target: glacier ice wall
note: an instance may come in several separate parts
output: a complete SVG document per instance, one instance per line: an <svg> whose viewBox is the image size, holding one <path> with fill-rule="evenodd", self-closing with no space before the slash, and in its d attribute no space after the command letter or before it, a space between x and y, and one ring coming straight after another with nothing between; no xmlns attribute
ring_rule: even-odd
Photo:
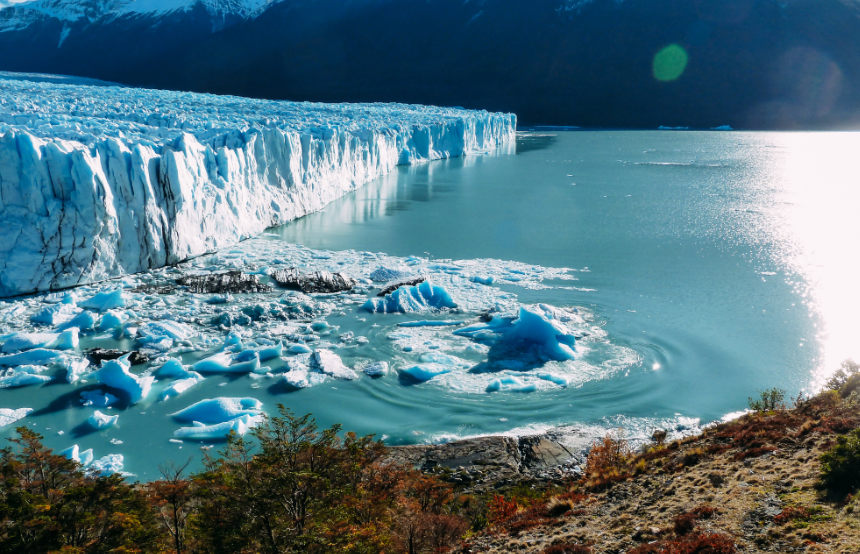
<svg viewBox="0 0 860 554"><path fill-rule="evenodd" d="M231 244L308 213L399 165L492 151L513 145L516 122L514 114L399 104L327 104L265 100L73 83L68 80L34 80L0 73L0 297L68 287L175 263Z"/></svg>

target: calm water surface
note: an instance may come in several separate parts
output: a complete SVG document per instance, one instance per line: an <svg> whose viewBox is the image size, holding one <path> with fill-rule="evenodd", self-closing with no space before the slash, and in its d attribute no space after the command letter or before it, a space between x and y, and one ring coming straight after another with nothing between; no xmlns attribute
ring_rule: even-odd
<svg viewBox="0 0 860 554"><path fill-rule="evenodd" d="M402 170L316 213L277 230L282 239L318 248L382 251L399 255L422 254L457 259L488 257L583 269L576 284L587 291L559 289L520 296L522 300L588 307L603 319L611 341L630 346L642 356L641 363L618 377L568 391L553 400L532 398L522 401L535 412L573 421L610 415L655 416L676 411L709 420L745 407L747 397L764 388L778 385L793 394L817 385L847 357L860 358L860 294L855 282L860 266L855 210L860 204L860 133L654 132L576 132L522 133L518 141L518 155L450 160Z"/></svg>

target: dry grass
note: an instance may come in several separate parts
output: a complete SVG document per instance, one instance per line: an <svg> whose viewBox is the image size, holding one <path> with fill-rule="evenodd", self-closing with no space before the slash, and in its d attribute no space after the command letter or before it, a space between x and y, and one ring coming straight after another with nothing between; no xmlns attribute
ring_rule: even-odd
<svg viewBox="0 0 860 554"><path fill-rule="evenodd" d="M699 436L655 446L633 456L609 438L598 445L598 456L590 459L584 480L573 484L567 493L547 498L517 512L502 531L473 538L470 552L702 552L832 552L857 554L860 550L860 494L840 502L827 501L820 489L821 455L835 444L837 435L857 428L860 423L857 395L826 392L812 399L798 402L795 408L750 414L735 421L710 428Z"/></svg>

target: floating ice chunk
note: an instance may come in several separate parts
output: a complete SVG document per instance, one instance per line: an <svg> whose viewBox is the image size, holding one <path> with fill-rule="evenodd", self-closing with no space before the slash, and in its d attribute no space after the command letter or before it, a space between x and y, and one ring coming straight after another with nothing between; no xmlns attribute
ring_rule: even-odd
<svg viewBox="0 0 860 554"><path fill-rule="evenodd" d="M350 380L358 378L358 374L353 369L349 368L344 364L339 356L330 350L321 349L315 351L312 356L312 361L314 368L325 374L330 375L336 378Z"/></svg>
<svg viewBox="0 0 860 554"><path fill-rule="evenodd" d="M381 377L388 374L389 370L389 366L388 362L384 361L377 361L366 365L362 369L364 373L371 377Z"/></svg>
<svg viewBox="0 0 860 554"><path fill-rule="evenodd" d="M456 330L454 334L471 338L479 341L492 342L511 353L519 351L535 355L542 359L561 361L573 359L575 352L575 334L561 321L568 318L557 309L543 304L521 307L517 318L494 317L490 322Z"/></svg>
<svg viewBox="0 0 860 554"><path fill-rule="evenodd" d="M382 298L371 298L363 305L361 309L374 313L403 313L424 311L430 309L456 308L457 306L448 292L443 287L434 285L427 280L415 286L402 286Z"/></svg>
<svg viewBox="0 0 860 554"><path fill-rule="evenodd" d="M79 313L70 319L61 323L56 326L56 331L62 331L73 328L77 328L81 331L93 329L95 325L95 318L91 312L85 310Z"/></svg>
<svg viewBox="0 0 860 554"><path fill-rule="evenodd" d="M24 365L10 370L0 378L0 389L7 388L14 388L42 384L51 381L52 377L42 374L48 368L44 366Z"/></svg>
<svg viewBox="0 0 860 554"><path fill-rule="evenodd" d="M87 419L87 423L94 429L99 430L105 429L113 426L117 423L119 415L108 415L96 409L93 414Z"/></svg>
<svg viewBox="0 0 860 554"><path fill-rule="evenodd" d="M470 364L461 359L451 355L440 352L426 352L419 355L419 360L424 363L431 363L442 366L447 366L453 369L456 368L466 368L470 366Z"/></svg>
<svg viewBox="0 0 860 554"><path fill-rule="evenodd" d="M81 358L66 358L62 363L66 373L66 382L71 383L77 382L87 370L90 365L89 359Z"/></svg>
<svg viewBox="0 0 860 554"><path fill-rule="evenodd" d="M2 343L0 350L3 354L9 354L41 347L46 347L54 341L59 336L55 333L13 333L1 336L0 341Z"/></svg>
<svg viewBox="0 0 860 554"><path fill-rule="evenodd" d="M447 365L443 365L432 363L425 363L416 365L400 370L400 374L405 376L417 382L425 382L430 380L437 376L451 372L452 368Z"/></svg>
<svg viewBox="0 0 860 554"><path fill-rule="evenodd" d="M244 415L237 418L219 423L208 425L195 421L191 427L182 427L174 431L174 437L185 440L217 440L226 438L230 432L234 432L238 435L244 435L249 430L263 422L265 416L259 415Z"/></svg>
<svg viewBox="0 0 860 554"><path fill-rule="evenodd" d="M78 306L82 308L103 312L109 309L124 307L125 303L121 289L116 289L111 291L100 292L88 299L78 302Z"/></svg>
<svg viewBox="0 0 860 554"><path fill-rule="evenodd" d="M83 466L87 466L92 462L94 457L93 450L91 449L80 451L78 444L75 444L70 447L59 452L57 454L79 463Z"/></svg>
<svg viewBox="0 0 860 554"><path fill-rule="evenodd" d="M536 390L536 385L532 383L528 384L524 383L516 377L510 376L492 380L486 388L487 392L507 391L514 392L532 392Z"/></svg>
<svg viewBox="0 0 860 554"><path fill-rule="evenodd" d="M229 398L225 397L218 397L199 401L171 415L179 421L198 422L205 424L220 423L246 415L258 415L262 413L262 402L256 398L246 397Z"/></svg>
<svg viewBox="0 0 860 554"><path fill-rule="evenodd" d="M159 398L160 401L164 401L170 398L180 395L203 380L203 377L198 374L198 377L190 377L176 380L172 383L160 393Z"/></svg>
<svg viewBox="0 0 860 554"><path fill-rule="evenodd" d="M79 445L74 443L73 445L57 453L58 455L66 457L68 459L78 462L80 462L80 458Z"/></svg>
<svg viewBox="0 0 860 554"><path fill-rule="evenodd" d="M216 373L225 372L232 362L233 356L231 352L222 351L206 358L204 358L193 364L193 370L204 373Z"/></svg>
<svg viewBox="0 0 860 554"><path fill-rule="evenodd" d="M277 345L261 348L258 352L258 356L260 361L266 361L277 358L281 356L283 351L283 346L281 343L275 344Z"/></svg>
<svg viewBox="0 0 860 554"><path fill-rule="evenodd" d="M4 427L24 418L28 414L34 410L31 408L22 408L16 409L4 408L0 408L0 427Z"/></svg>
<svg viewBox="0 0 860 554"><path fill-rule="evenodd" d="M154 370L153 374L157 379L176 378L185 378L189 376L189 370L181 362L181 361L175 358L168 358L161 366Z"/></svg>
<svg viewBox="0 0 860 554"><path fill-rule="evenodd" d="M537 376L539 378L553 383L558 385L562 387L567 387L570 383L570 379L566 377L557 374L551 373L538 373Z"/></svg>
<svg viewBox="0 0 860 554"><path fill-rule="evenodd" d="M92 473L103 476L118 474L125 476L129 476L132 475L124 471L124 458L122 454L108 454L89 464L88 470Z"/></svg>
<svg viewBox="0 0 860 554"><path fill-rule="evenodd" d="M123 328L122 327L128 319L127 314L113 310L109 310L101 316L98 325L98 330L102 331L106 331Z"/></svg>
<svg viewBox="0 0 860 554"><path fill-rule="evenodd" d="M256 371L260 368L260 362L259 355L255 352L251 351L253 355L250 360L240 361L236 361L235 357L232 353L223 351L203 359L197 362L192 366L194 370L203 373L248 373Z"/></svg>
<svg viewBox="0 0 860 554"><path fill-rule="evenodd" d="M124 392L128 397L130 403L133 404L139 402L149 394L151 386L155 379L153 376L138 376L131 373L126 355L121 358L104 362L100 370L95 373L98 382L110 387Z"/></svg>
<svg viewBox="0 0 860 554"><path fill-rule="evenodd" d="M303 344L293 344L289 346L288 351L289 353L296 354L310 353L312 352L311 348Z"/></svg>
<svg viewBox="0 0 860 554"><path fill-rule="evenodd" d="M379 267L368 275L372 281L384 283L405 278L413 274L415 272L408 269L402 268L393 268Z"/></svg>
<svg viewBox="0 0 860 554"><path fill-rule="evenodd" d="M307 367L290 370L282 375L282 379L285 385L294 389L302 389L318 385L324 382L327 378L326 374L310 371Z"/></svg>
<svg viewBox="0 0 860 554"><path fill-rule="evenodd" d="M487 285L491 285L495 282L495 278L492 276L479 276L475 275L470 277L469 280L476 283Z"/></svg>
<svg viewBox="0 0 860 554"><path fill-rule="evenodd" d="M30 319L31 323L35 325L43 325L54 326L71 319L77 311L75 307L69 304L59 303L44 308L35 313Z"/></svg>
<svg viewBox="0 0 860 554"><path fill-rule="evenodd" d="M162 320L149 322L142 326L138 332L140 336L146 339L159 339L166 337L176 340L186 340L194 335L193 329L188 325L175 321L166 319Z"/></svg>
<svg viewBox="0 0 860 554"><path fill-rule="evenodd" d="M56 337L48 346L50 348L64 350L76 349L79 345L79 329L76 327L71 327L59 333Z"/></svg>
<svg viewBox="0 0 860 554"><path fill-rule="evenodd" d="M89 406L105 408L119 403L119 398L109 393L99 390L88 390L81 392L80 397L81 401L84 406Z"/></svg>
<svg viewBox="0 0 860 554"><path fill-rule="evenodd" d="M0 356L0 367L11 367L28 364L33 365L43 365L62 357L62 353L56 350L52 350L43 348L36 348L15 354L4 355Z"/></svg>

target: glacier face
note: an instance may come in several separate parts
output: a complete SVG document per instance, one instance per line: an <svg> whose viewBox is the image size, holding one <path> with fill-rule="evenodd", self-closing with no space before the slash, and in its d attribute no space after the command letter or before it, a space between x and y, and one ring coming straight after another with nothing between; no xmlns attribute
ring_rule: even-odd
<svg viewBox="0 0 860 554"><path fill-rule="evenodd" d="M486 152L513 145L517 118L512 114L401 104L327 104L275 101L75 83L68 79L40 80L0 73L0 217L4 223L0 252L0 297L57 289L163 266L221 248L323 207L326 203L402 164Z"/></svg>

